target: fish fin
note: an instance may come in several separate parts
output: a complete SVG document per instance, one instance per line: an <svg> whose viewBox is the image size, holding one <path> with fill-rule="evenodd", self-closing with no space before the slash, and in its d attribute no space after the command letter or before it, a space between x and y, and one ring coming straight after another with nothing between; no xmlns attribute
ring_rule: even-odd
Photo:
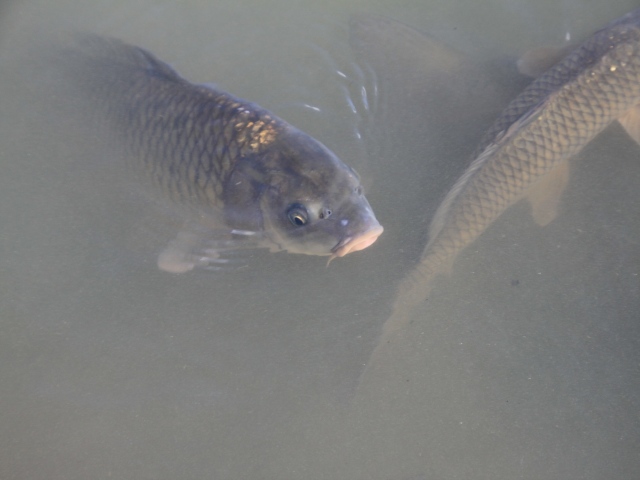
<svg viewBox="0 0 640 480"><path fill-rule="evenodd" d="M81 88L91 90L91 94L110 99L115 95L121 94L129 90L137 75L144 74L164 82L185 85L190 85L170 66L142 48L127 44L115 38L103 37L90 33L78 33L73 34L73 41L61 49L59 60L69 72L68 78L79 80L78 84Z"/></svg>
<svg viewBox="0 0 640 480"><path fill-rule="evenodd" d="M517 62L517 68L519 73L531 77L536 78L548 70L565 57L569 53L575 49L577 45L569 44L561 47L547 46L537 47L526 52Z"/></svg>
<svg viewBox="0 0 640 480"><path fill-rule="evenodd" d="M532 208L532 214L536 223L541 226L545 226L556 218L561 197L569 179L570 171L568 161L564 161L551 171L544 176L535 184L529 190L526 197Z"/></svg>
<svg viewBox="0 0 640 480"><path fill-rule="evenodd" d="M358 388L384 364L383 358L391 354L391 352L405 341L406 327L414 321L412 314L416 307L427 299L432 288L434 279L441 274L450 276L453 264L453 258L442 261L441 257L434 255L430 255L422 258L419 264L400 282L391 314L382 326L382 331L377 344L370 356L358 382Z"/></svg>
<svg viewBox="0 0 640 480"><path fill-rule="evenodd" d="M402 23L384 17L371 14L353 14L349 19L350 35L350 44L358 52L363 53L365 57L377 63L381 61L391 62L394 67L403 67L403 70L410 69L412 73L422 76L430 76L435 72L452 74L456 72L468 62L468 58L462 53L445 45L436 39Z"/></svg>
<svg viewBox="0 0 640 480"><path fill-rule="evenodd" d="M421 109L421 122L433 122L431 129L463 121L481 125L498 115L502 108L516 91L496 73L496 66L478 63L468 55L448 45L431 35L419 31L407 25L390 19L369 14L360 14L349 17L349 41L357 59L374 72L379 86L381 109L394 115L401 115L406 122L407 110ZM424 116L424 110L429 110L429 115Z"/></svg>
<svg viewBox="0 0 640 480"><path fill-rule="evenodd" d="M159 269L171 273L185 273L195 269L213 271L229 271L241 269L247 267L246 258L240 253L247 250L262 248L255 232L235 230L226 231L207 230L200 228L196 230L185 230L179 232L175 239L170 242L158 256L157 263Z"/></svg>
<svg viewBox="0 0 640 480"><path fill-rule="evenodd" d="M636 105L627 111L622 117L618 118L619 123L621 124L630 136L636 143L640 144L640 105Z"/></svg>

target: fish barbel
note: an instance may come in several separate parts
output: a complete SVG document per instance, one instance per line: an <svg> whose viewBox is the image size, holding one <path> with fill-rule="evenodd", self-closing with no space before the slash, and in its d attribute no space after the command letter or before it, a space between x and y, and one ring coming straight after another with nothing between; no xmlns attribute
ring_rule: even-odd
<svg viewBox="0 0 640 480"><path fill-rule="evenodd" d="M413 308L426 299L437 275L449 272L457 255L474 241L509 207L524 197L531 203L534 220L544 226L555 217L560 196L568 180L568 161L614 120L618 120L636 142L640 142L639 106L640 102L640 8L614 21L593 35L535 80L509 104L487 132L477 148L467 169L449 191L435 213L429 229L429 240L417 265L399 285L391 316L384 324L380 340L367 365L368 370L382 351L408 323Z"/></svg>
<svg viewBox="0 0 640 480"><path fill-rule="evenodd" d="M163 270L179 273L197 268L222 269L226 265L225 253L241 248L260 248L336 258L369 247L383 231L363 193L358 175L321 143L255 104L236 97L213 86L190 83L169 66L144 49L113 39L83 33L76 37L72 46L64 49L62 57L66 76L87 93L92 107L125 146L137 172L173 201L190 208L183 229L159 256L157 265Z"/></svg>

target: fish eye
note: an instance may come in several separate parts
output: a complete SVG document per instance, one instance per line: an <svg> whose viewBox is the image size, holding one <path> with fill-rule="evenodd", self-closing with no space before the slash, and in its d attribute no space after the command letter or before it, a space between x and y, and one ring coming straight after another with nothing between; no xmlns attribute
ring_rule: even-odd
<svg viewBox="0 0 640 480"><path fill-rule="evenodd" d="M294 204L289 207L287 212L287 216L289 220L294 226L299 227L306 225L308 222L308 214L306 208L299 204Z"/></svg>
<svg viewBox="0 0 640 480"><path fill-rule="evenodd" d="M360 185L359 185L355 188L355 192L360 196L363 195L363 187Z"/></svg>

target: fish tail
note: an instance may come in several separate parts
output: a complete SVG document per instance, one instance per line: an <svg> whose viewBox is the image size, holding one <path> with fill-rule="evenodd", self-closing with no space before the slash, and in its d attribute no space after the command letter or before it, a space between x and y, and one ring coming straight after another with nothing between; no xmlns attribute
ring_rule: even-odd
<svg viewBox="0 0 640 480"><path fill-rule="evenodd" d="M427 253L414 268L401 282L397 289L396 299L393 308L391 317L387 320L383 326L383 332L388 335L394 334L406 325L399 321L400 318L408 318L410 313L420 304L425 301L428 297L434 282L434 279L441 274L450 274L453 258L445 252L439 252L427 247Z"/></svg>
<svg viewBox="0 0 640 480"><path fill-rule="evenodd" d="M406 328L413 320L413 313L416 307L427 299L433 285L435 277L442 273L449 273L452 261L444 261L436 255L430 255L418 264L402 281L397 289L396 298L392 308L392 313L382 326L382 331L378 343L371 354L359 381L359 386L381 365L389 362L383 362L384 357L389 355L396 345L402 344L403 339L402 335L407 332Z"/></svg>

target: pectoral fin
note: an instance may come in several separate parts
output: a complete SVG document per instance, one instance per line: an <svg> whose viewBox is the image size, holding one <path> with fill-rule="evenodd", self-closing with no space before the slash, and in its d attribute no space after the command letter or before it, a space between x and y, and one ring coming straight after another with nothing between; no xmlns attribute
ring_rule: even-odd
<svg viewBox="0 0 640 480"><path fill-rule="evenodd" d="M531 205L534 219L537 224L541 226L545 226L557 217L560 199L569 179L569 165L568 161L564 161L558 166L539 180L536 184L532 186L527 194L527 199Z"/></svg>
<svg viewBox="0 0 640 480"><path fill-rule="evenodd" d="M185 273L194 269L197 263L197 257L192 254L192 250L198 245L199 239L194 235L184 232L180 232L177 237L168 244L158 257L157 264L159 269L171 273Z"/></svg>
<svg viewBox="0 0 640 480"><path fill-rule="evenodd" d="M172 273L185 273L195 269L219 271L225 271L236 270L247 266L246 255L242 254L248 250L261 248L259 236L256 232L240 230L209 229L188 221L185 227L165 248L158 256L157 264L160 270Z"/></svg>
<svg viewBox="0 0 640 480"><path fill-rule="evenodd" d="M636 106L630 109L621 117L618 120L627 132L636 143L640 144L640 105L636 105Z"/></svg>

